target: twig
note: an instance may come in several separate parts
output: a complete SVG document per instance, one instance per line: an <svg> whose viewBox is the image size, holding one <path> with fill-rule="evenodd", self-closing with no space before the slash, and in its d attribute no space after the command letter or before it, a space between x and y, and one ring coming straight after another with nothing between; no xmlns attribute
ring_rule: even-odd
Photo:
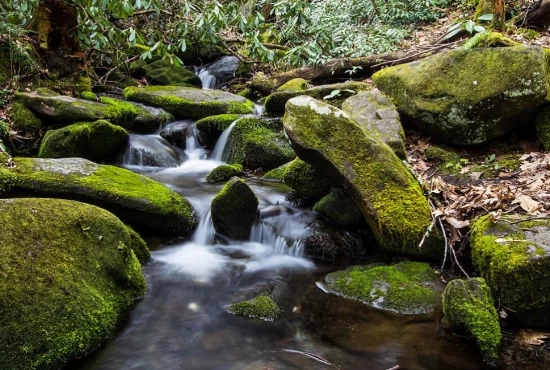
<svg viewBox="0 0 550 370"><path fill-rule="evenodd" d="M443 224L440 218L438 217L437 217L442 233L444 237L445 245L444 257L441 269L443 269L446 263L448 251L448 248L451 248L449 244L448 245L448 240L446 234Z"/></svg>
<svg viewBox="0 0 550 370"><path fill-rule="evenodd" d="M450 249L454 257L454 259L456 263L464 275L469 279L469 276L462 267L458 261L458 259L456 255L456 253L453 247L451 246L449 246Z"/></svg>
<svg viewBox="0 0 550 370"><path fill-rule="evenodd" d="M394 365L396 366L386 369L387 370L396 370L400 369L400 366L398 365Z"/></svg>
<svg viewBox="0 0 550 370"><path fill-rule="evenodd" d="M304 356L305 356L330 366L334 367L335 369L340 370L336 365L318 355L312 353L300 351L300 350L283 349L283 352L298 354Z"/></svg>

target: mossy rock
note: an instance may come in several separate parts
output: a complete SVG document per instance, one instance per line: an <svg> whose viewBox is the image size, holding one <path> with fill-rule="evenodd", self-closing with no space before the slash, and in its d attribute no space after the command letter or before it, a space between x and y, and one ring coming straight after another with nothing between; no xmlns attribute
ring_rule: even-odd
<svg viewBox="0 0 550 370"><path fill-rule="evenodd" d="M461 158L459 154L449 148L444 146L431 145L427 150L426 148L425 154L426 158L440 165L444 165L450 163L459 163Z"/></svg>
<svg viewBox="0 0 550 370"><path fill-rule="evenodd" d="M545 105L548 92L547 71L547 55L541 48L518 46L514 47L483 48L468 50L452 50L425 58L420 61L386 68L374 74L372 78L376 86L391 99L401 113L415 128L437 140L449 144L466 145L479 144L508 133L525 126L529 122L533 122L540 108Z"/></svg>
<svg viewBox="0 0 550 370"><path fill-rule="evenodd" d="M134 304L135 300L145 294L146 284L140 265L132 249L137 241L133 239L128 228L112 214L95 206L67 200L31 198L0 199L0 221L2 225L0 236L0 264L2 268L0 283L0 361L4 369L60 369L72 359L83 357L100 346L113 330L122 314Z"/></svg>
<svg viewBox="0 0 550 370"><path fill-rule="evenodd" d="M30 110L22 104L15 101L12 105L10 114L12 123L12 129L20 133L20 134L29 136L32 138L38 138L40 135L40 131L42 127L42 121Z"/></svg>
<svg viewBox="0 0 550 370"><path fill-rule="evenodd" d="M209 141L216 142L221 135L233 122L242 117L242 115L236 114L222 114L220 115L215 115L206 117L201 119L196 122L196 128L202 133L208 136Z"/></svg>
<svg viewBox="0 0 550 370"><path fill-rule="evenodd" d="M10 129L9 124L6 122L2 120L0 120L0 139L5 139L9 137Z"/></svg>
<svg viewBox="0 0 550 370"><path fill-rule="evenodd" d="M283 178L285 184L295 190L297 193L306 198L319 199L326 195L330 190L331 184L325 176L309 164L298 158L295 158L286 168Z"/></svg>
<svg viewBox="0 0 550 370"><path fill-rule="evenodd" d="M0 187L13 196L21 193L49 197L73 199L103 207L116 215L140 231L169 235L189 235L196 224L195 212L189 202L162 184L128 170L112 166L102 165L80 158L47 159L15 158L13 167L7 168L4 163L0 163Z"/></svg>
<svg viewBox="0 0 550 370"><path fill-rule="evenodd" d="M259 72L255 74L250 82L250 87L253 91L257 91L259 93L263 96L267 96L268 95L275 90L276 84L276 80L268 76L262 72Z"/></svg>
<svg viewBox="0 0 550 370"><path fill-rule="evenodd" d="M443 251L443 244L439 235L433 231L427 242L420 249L418 246L431 222L431 211L426 198L417 182L392 149L375 136L366 132L343 111L309 97L303 96L290 100L287 104L287 111L283 120L285 130L298 157L328 177L333 184L342 187L360 210L382 248L391 253L430 258L441 258Z"/></svg>
<svg viewBox="0 0 550 370"><path fill-rule="evenodd" d="M81 98L87 100L97 102L98 100L98 98L96 94L90 91L85 91L80 94Z"/></svg>
<svg viewBox="0 0 550 370"><path fill-rule="evenodd" d="M255 319L272 322L281 314L281 310L275 301L270 296L262 295L249 300L233 304L228 308L228 312L237 315L244 316Z"/></svg>
<svg viewBox="0 0 550 370"><path fill-rule="evenodd" d="M537 116L536 123L536 131L537 137L539 141L542 145L545 151L550 151L550 109L546 108Z"/></svg>
<svg viewBox="0 0 550 370"><path fill-rule="evenodd" d="M321 100L326 100L326 102L337 107L341 107L344 100L357 93L371 89L371 86L365 83L359 82L344 82L346 83L341 83L317 86L309 89L297 91L277 91L268 96L265 102L265 108L267 113L275 116L284 114L285 110L285 105L288 100L301 95L306 95ZM339 94L329 99L329 97L333 92L339 90Z"/></svg>
<svg viewBox="0 0 550 370"><path fill-rule="evenodd" d="M65 158L78 157L87 159L96 162L104 161L115 158L128 141L129 136L126 130L119 126L113 125L107 121L103 120L93 122L84 122L70 125L60 129L48 131L44 137L41 144L38 156L42 158Z"/></svg>
<svg viewBox="0 0 550 370"><path fill-rule="evenodd" d="M156 107L160 107L173 114L177 119L193 119L197 120L206 117L214 115L230 113L237 114L252 114L254 111L254 103L246 98L219 90L204 90L190 87L176 86L148 86L143 88L129 87L124 90L124 96L129 100Z"/></svg>
<svg viewBox="0 0 550 370"><path fill-rule="evenodd" d="M447 286L443 294L443 311L446 318L453 331L461 335L465 334L471 336L476 342L482 355L484 362L490 366L496 366L498 358L501 336L499 321L499 317L495 308L492 296L489 288L483 279L479 278L473 278L465 280L453 280Z"/></svg>
<svg viewBox="0 0 550 370"><path fill-rule="evenodd" d="M349 197L342 191L338 189L332 189L330 193L325 196L318 202L314 206L312 210L321 214L338 226L347 227L355 226L361 223L363 216L361 212Z"/></svg>
<svg viewBox="0 0 550 370"><path fill-rule="evenodd" d="M170 123L160 129L159 134L162 138L171 144L175 146L183 149L187 149L187 139L193 136L195 129L194 131L193 121L189 120L183 120Z"/></svg>
<svg viewBox="0 0 550 370"><path fill-rule="evenodd" d="M405 134L396 107L381 93L373 90L359 93L345 100L342 105L342 110L349 114L362 128L378 136L384 142L393 149L396 154L402 159L406 159L407 156L405 148Z"/></svg>
<svg viewBox="0 0 550 370"><path fill-rule="evenodd" d="M510 310L509 317L515 319L525 325L550 327L550 277L550 220L543 220L521 221L521 215L514 216L510 215L494 224L487 215L473 222L471 237L472 260L475 268L491 289L494 297L500 306Z"/></svg>
<svg viewBox="0 0 550 370"><path fill-rule="evenodd" d="M354 266L347 269L331 273L326 276L327 288L333 293L352 299L360 301L371 307L395 312L401 314L413 315L430 314L435 311L437 300L435 291L436 285L436 278L434 270L427 263L415 262L401 262L401 263L389 266L372 265Z"/></svg>
<svg viewBox="0 0 550 370"><path fill-rule="evenodd" d="M303 91L308 89L308 82L304 79L300 78L296 78L287 82L278 88L277 91L282 92L296 92Z"/></svg>
<svg viewBox="0 0 550 370"><path fill-rule="evenodd" d="M295 154L283 132L279 120L262 119L249 117L238 120L233 129L228 139L228 143L225 161L229 163L240 164L245 168L254 169L261 168L266 171L276 168L290 161L295 158Z"/></svg>
<svg viewBox="0 0 550 370"><path fill-rule="evenodd" d="M50 90L40 89L33 92L16 94L16 99L45 121L60 125L65 125L80 122L90 122L103 119L132 131L143 133L152 133L160 126L173 119L172 115L157 109L152 109L125 101L106 97L101 97L101 103L60 95Z"/></svg>
<svg viewBox="0 0 550 370"><path fill-rule="evenodd" d="M237 177L233 177L221 190L214 198L211 205L211 214L214 227L217 232L234 240L248 240L252 225L256 219L259 201L257 197L248 185L242 180Z"/></svg>
<svg viewBox="0 0 550 370"><path fill-rule="evenodd" d="M171 85L175 86L179 85L186 86L192 85L200 88L202 87L202 83L199 77L192 72L182 66L177 66L173 64L167 58L162 60L158 60L148 64L141 66L141 68L148 80L150 80L152 84L165 85Z"/></svg>
<svg viewBox="0 0 550 370"><path fill-rule="evenodd" d="M521 45L520 44L504 36L500 33L496 32L487 31L485 32L478 33L472 37L464 44L463 49L468 50L475 48L502 47L506 47L515 46Z"/></svg>
<svg viewBox="0 0 550 370"><path fill-rule="evenodd" d="M243 174L243 169L242 165L236 164L231 165L221 165L212 170L207 176L205 181L208 183L215 183L229 180L230 179L235 176L239 176Z"/></svg>
<svg viewBox="0 0 550 370"><path fill-rule="evenodd" d="M265 173L263 177L262 178L269 181L276 182L284 182L284 175L288 166L293 162L289 162L282 165Z"/></svg>

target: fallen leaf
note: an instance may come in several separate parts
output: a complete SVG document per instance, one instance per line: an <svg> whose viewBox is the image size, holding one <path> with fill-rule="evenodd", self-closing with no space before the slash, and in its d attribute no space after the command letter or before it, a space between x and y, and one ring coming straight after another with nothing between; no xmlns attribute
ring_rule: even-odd
<svg viewBox="0 0 550 370"><path fill-rule="evenodd" d="M468 220L462 221L452 217L445 217L446 221L453 226L453 227L458 229L469 226L470 225L470 221Z"/></svg>
<svg viewBox="0 0 550 370"><path fill-rule="evenodd" d="M532 199L530 196L521 194L516 196L516 199L511 203L515 204L519 203L521 208L530 214L534 214L540 206L540 203Z"/></svg>

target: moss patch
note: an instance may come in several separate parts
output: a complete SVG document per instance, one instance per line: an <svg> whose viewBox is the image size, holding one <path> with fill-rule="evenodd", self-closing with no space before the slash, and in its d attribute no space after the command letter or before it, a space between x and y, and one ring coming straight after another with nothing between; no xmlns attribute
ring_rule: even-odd
<svg viewBox="0 0 550 370"><path fill-rule="evenodd" d="M281 311L276 302L269 296L261 295L250 300L232 304L228 309L229 312L234 314L256 319L272 322L280 315Z"/></svg>
<svg viewBox="0 0 550 370"><path fill-rule="evenodd" d="M501 33L488 31L486 32L478 33L468 40L463 47L464 50L469 50L475 48L502 47L516 46L520 44L502 35Z"/></svg>
<svg viewBox="0 0 550 370"><path fill-rule="evenodd" d="M287 185L293 189L302 196L308 198L318 199L326 195L330 191L331 185L328 179L321 173L314 168L309 164L298 158L295 158L286 168L283 179L286 185Z"/></svg>
<svg viewBox="0 0 550 370"><path fill-rule="evenodd" d="M217 167L208 174L206 178L206 183L215 183L219 182L226 181L233 177L242 175L243 169L242 165L236 164L231 165L221 165Z"/></svg>
<svg viewBox="0 0 550 370"><path fill-rule="evenodd" d="M453 280L447 286L443 294L443 309L445 316L453 330L459 334L467 334L472 336L476 341L485 362L491 366L496 366L501 338L499 322L499 317L495 308L492 296L489 288L481 278L473 278L466 280Z"/></svg>
<svg viewBox="0 0 550 370"><path fill-rule="evenodd" d="M31 111L22 104L16 102L12 104L11 113L12 129L13 129L25 135L28 135L34 138L38 138L41 130L42 124L41 120L34 115Z"/></svg>
<svg viewBox="0 0 550 370"><path fill-rule="evenodd" d="M192 85L201 88L202 84L200 78L193 73L182 66L173 65L167 58L162 60L158 60L148 64L141 66L141 68L145 75L153 84L168 85L178 85L187 86Z"/></svg>
<svg viewBox="0 0 550 370"><path fill-rule="evenodd" d="M304 79L300 78L296 78L287 82L278 88L277 91L279 91L286 92L284 91L290 92L305 91L308 87L308 82Z"/></svg>
<svg viewBox="0 0 550 370"><path fill-rule="evenodd" d="M112 214L100 208L72 201L47 199L20 199L0 200L0 219L2 226L0 237L0 327L0 360L3 367L11 369L59 369L70 360L87 354L98 347L111 332L121 313L132 306L136 298L145 295L146 284L138 261L131 247L134 243L126 226Z"/></svg>
<svg viewBox="0 0 550 370"><path fill-rule="evenodd" d="M263 179L270 181L277 182L284 182L284 175L288 166L293 162L290 162L271 170L264 174Z"/></svg>
<svg viewBox="0 0 550 370"><path fill-rule="evenodd" d="M435 272L428 264L417 262L402 262L396 265L386 266L369 265L365 266L354 266L348 269L328 274L326 280L328 288L335 293L360 301L370 306L403 314L429 314L435 310L436 302L436 295L434 291L435 281Z"/></svg>
<svg viewBox="0 0 550 370"><path fill-rule="evenodd" d="M236 120L243 116L236 114L222 114L220 115L211 116L200 119L196 123L196 128L200 131L208 135L213 141L217 140L222 133Z"/></svg>
<svg viewBox="0 0 550 370"><path fill-rule="evenodd" d="M88 159L92 161L98 162L114 158L120 151L127 142L129 137L127 131L121 127L113 125L107 121L101 120L94 122L84 122L71 125L65 127L57 130L51 130L47 132L41 144L38 156L42 158L61 158L78 157Z"/></svg>
<svg viewBox="0 0 550 370"><path fill-rule="evenodd" d="M81 98L87 100L97 102L98 100L98 98L96 94L90 91L85 91L81 93Z"/></svg>

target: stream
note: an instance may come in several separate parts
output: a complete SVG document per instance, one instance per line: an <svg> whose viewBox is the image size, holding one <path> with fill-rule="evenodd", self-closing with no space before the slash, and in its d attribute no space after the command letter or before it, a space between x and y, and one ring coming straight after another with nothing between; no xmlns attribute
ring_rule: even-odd
<svg viewBox="0 0 550 370"><path fill-rule="evenodd" d="M327 273L345 267L315 262L306 258L302 241L309 233L311 223L321 217L309 209L296 208L284 199L291 189L283 185L251 177L245 179L259 198L259 217L253 227L249 241L237 242L216 238L210 215L210 202L223 185L205 184L204 179L210 171L222 163L231 127L226 130L211 153L198 145L193 120L174 122L169 125L186 125L187 138L177 148L158 135L132 135L126 152L120 157L119 165L163 183L190 201L200 217L200 224L189 241L160 242L152 248L152 261L143 268L148 285L147 295L135 306L119 329L104 346L82 361L70 365L68 369L101 370L140 369L262 370L313 369L388 369L398 365L403 369L481 369L481 361L473 343L454 336L446 329L438 334L434 320L424 321L368 308L360 303L324 293L317 288L315 282L322 281ZM251 298L269 291L284 312L273 322L258 321L230 314L226 310L230 304ZM212 77L202 69L198 69L205 79ZM219 82L209 81L208 88L214 88Z"/></svg>

